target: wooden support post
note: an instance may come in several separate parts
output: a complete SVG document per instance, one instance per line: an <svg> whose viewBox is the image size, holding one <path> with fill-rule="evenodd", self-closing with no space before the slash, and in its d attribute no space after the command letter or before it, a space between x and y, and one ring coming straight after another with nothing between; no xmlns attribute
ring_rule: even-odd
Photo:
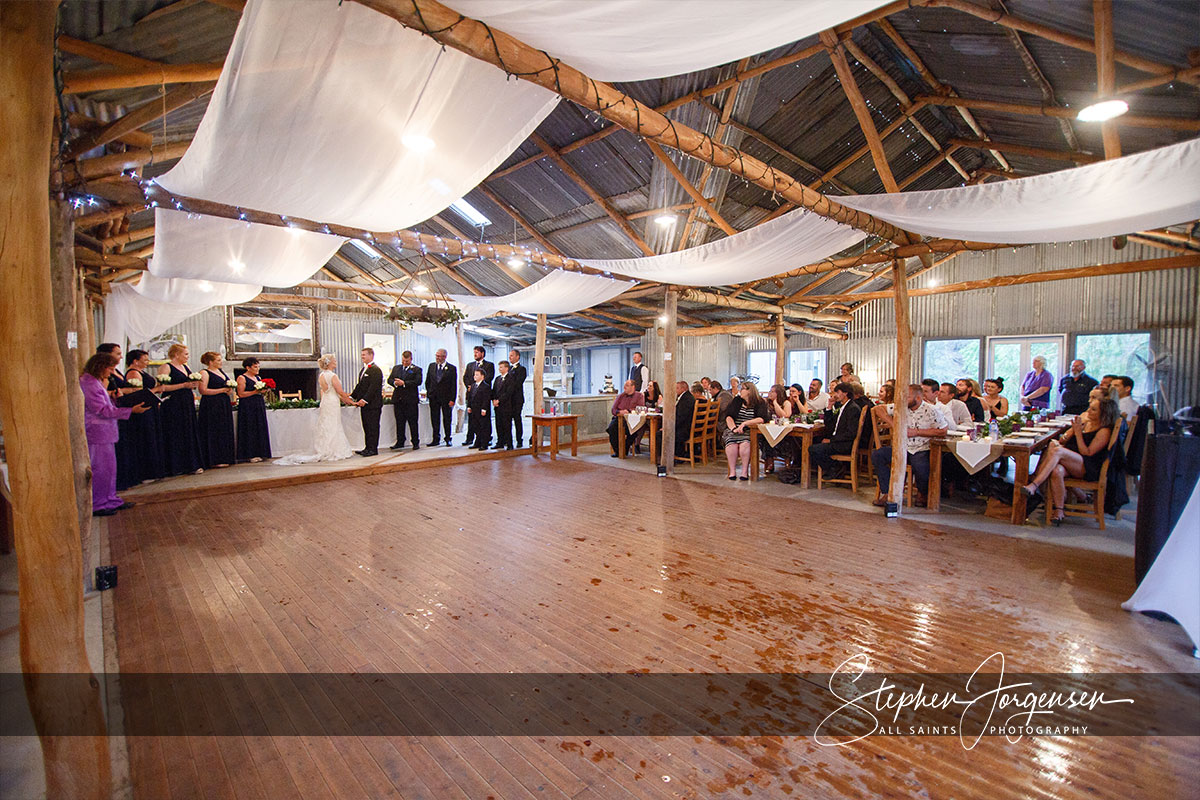
<svg viewBox="0 0 1200 800"><path fill-rule="evenodd" d="M545 314L538 314L535 342L533 386L534 390L533 406L536 413L541 414L545 412L544 371L547 331L547 319Z"/></svg>
<svg viewBox="0 0 1200 800"><path fill-rule="evenodd" d="M0 152L0 216L6 228L0 244L0 347L8 359L0 375L0 418L4 430L13 508L13 532L18 578L20 658L29 708L42 745L47 797L108 798L112 792L108 743L97 683L85 679L91 675L85 644L80 542L76 504L66 501L76 492L70 471L61 467L73 459L66 384L77 377L64 375L57 343L50 260L49 174L54 113L53 55L57 2L0 4L0 125L6 136ZM56 673L77 675L81 680L66 682L51 677Z"/></svg>
<svg viewBox="0 0 1200 800"><path fill-rule="evenodd" d="M664 310L666 321L664 325L662 387L664 395L662 432L662 445L660 451L660 466L664 467L666 475L673 475L675 460L676 365L678 293L674 288L669 287L665 293Z"/></svg>
<svg viewBox="0 0 1200 800"><path fill-rule="evenodd" d="M455 432L462 432L466 419L467 412L466 407L466 393L463 381L466 375L466 366L463 329L461 322L455 324L458 363L460 372L456 392L457 400L456 405L457 411L456 415Z"/></svg>
<svg viewBox="0 0 1200 800"><path fill-rule="evenodd" d="M908 386L911 382L911 355L912 333L909 316L909 304L904 259L894 259L892 269L893 288L897 342L896 389L893 418L891 475L888 496L890 502L896 503L902 514L907 462L907 451L905 446L908 423Z"/></svg>
<svg viewBox="0 0 1200 800"><path fill-rule="evenodd" d="M1100 99L1111 99L1115 89L1115 80L1113 12L1113 0L1093 0L1094 29L1098 87L1097 92ZM1101 122L1101 132L1106 160L1121 157L1121 146L1118 125L1111 121Z"/></svg>
<svg viewBox="0 0 1200 800"><path fill-rule="evenodd" d="M774 383L780 385L784 384L786 373L786 340L787 338L784 319L782 315L776 315L775 320L776 358Z"/></svg>

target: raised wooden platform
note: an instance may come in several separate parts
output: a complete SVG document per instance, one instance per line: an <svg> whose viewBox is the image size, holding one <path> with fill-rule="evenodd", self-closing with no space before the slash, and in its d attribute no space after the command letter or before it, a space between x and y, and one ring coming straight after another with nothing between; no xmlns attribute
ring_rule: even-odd
<svg viewBox="0 0 1200 800"><path fill-rule="evenodd" d="M776 672L829 670L855 653L867 653L883 670L968 672L997 649L1007 654L1010 671L1198 671L1178 627L1119 609L1133 587L1130 558L943 528L931 521L902 521L692 481L664 480L569 459L498 458L477 459L469 468L378 472L313 488L281 485L227 499L191 496L186 503L147 503L110 519L111 560L121 567L111 606L121 671L364 672ZM809 797L1161 798L1194 796L1199 741L1183 738L987 738L968 753L955 737L872 737L849 747L825 748L804 737L493 737L467 735L343 737L258 736L130 738L130 765L135 797L427 797L436 798ZM186 708L203 716L207 700Z"/></svg>

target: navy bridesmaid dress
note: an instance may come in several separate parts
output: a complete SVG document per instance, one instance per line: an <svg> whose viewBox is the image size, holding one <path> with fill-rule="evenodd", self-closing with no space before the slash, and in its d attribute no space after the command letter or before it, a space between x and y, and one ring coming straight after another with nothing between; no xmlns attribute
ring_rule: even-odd
<svg viewBox="0 0 1200 800"><path fill-rule="evenodd" d="M265 399L261 392L253 395L239 399L237 421L237 461L247 461L254 458L271 459L271 450ZM246 375L247 388L253 388L254 381L259 380Z"/></svg>
<svg viewBox="0 0 1200 800"><path fill-rule="evenodd" d="M231 401L228 391L215 395L203 395L200 400L198 416L198 433L201 462L205 468L223 464L228 465L236 462L234 422ZM207 370L209 387L225 386L229 380L225 373Z"/></svg>
<svg viewBox="0 0 1200 800"><path fill-rule="evenodd" d="M159 410L165 471L167 475L192 474L202 467L196 428L196 413L193 390L176 390L162 393L163 401ZM168 364L172 384L186 383L190 381L189 374L172 364Z"/></svg>

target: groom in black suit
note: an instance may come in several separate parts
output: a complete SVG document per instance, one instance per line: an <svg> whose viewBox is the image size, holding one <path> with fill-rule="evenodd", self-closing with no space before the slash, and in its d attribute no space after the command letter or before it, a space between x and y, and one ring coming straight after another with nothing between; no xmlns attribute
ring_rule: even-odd
<svg viewBox="0 0 1200 800"><path fill-rule="evenodd" d="M383 377L381 369L373 363L374 353L373 348L364 348L361 352L363 367L359 374L358 380L351 394L360 408L361 419L365 441L364 449L356 452L360 456L373 456L378 454L378 445L383 398L382 393Z"/></svg>

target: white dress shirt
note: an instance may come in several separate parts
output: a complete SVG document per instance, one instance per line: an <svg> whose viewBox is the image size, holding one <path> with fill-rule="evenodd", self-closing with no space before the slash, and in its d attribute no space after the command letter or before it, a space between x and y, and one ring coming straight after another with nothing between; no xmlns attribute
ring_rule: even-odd
<svg viewBox="0 0 1200 800"><path fill-rule="evenodd" d="M1118 399L1119 411L1126 415L1127 420L1131 423L1135 418L1140 405L1137 401L1133 399L1132 395Z"/></svg>
<svg viewBox="0 0 1200 800"><path fill-rule="evenodd" d="M952 398L948 404L944 404L939 400L935 406L943 415L946 419L951 420L954 426L973 423L973 419L968 408L964 402L956 398Z"/></svg>
<svg viewBox="0 0 1200 800"><path fill-rule="evenodd" d="M814 397L806 395L804 399L806 404L811 411L825 411L829 406L829 395L823 391Z"/></svg>

